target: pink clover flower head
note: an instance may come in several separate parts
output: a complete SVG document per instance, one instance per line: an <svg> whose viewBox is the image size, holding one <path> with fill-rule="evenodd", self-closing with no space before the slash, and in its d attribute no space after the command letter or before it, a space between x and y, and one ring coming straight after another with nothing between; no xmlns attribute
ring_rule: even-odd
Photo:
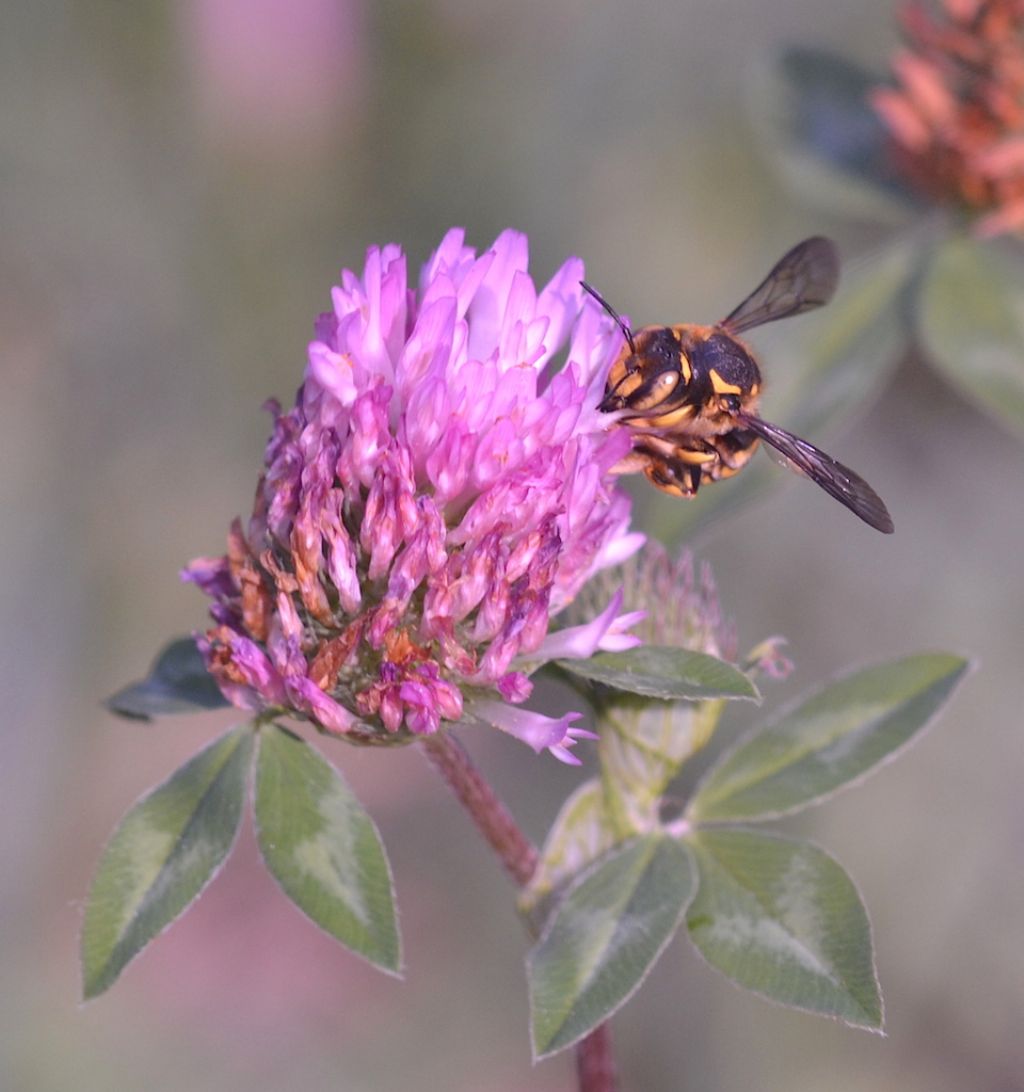
<svg viewBox="0 0 1024 1092"><path fill-rule="evenodd" d="M212 625L198 641L208 667L233 704L264 713L289 712L358 744L404 742L461 719L492 724L565 761L575 761L568 748L590 734L571 726L577 715L553 719L520 708L533 690L528 674L549 659L629 647L631 623L613 589L590 621L549 634L551 619L572 602L592 574L626 560L644 541L629 529L630 506L612 471L631 446L627 430L610 429L597 407L622 334L581 291L582 261L571 257L539 292L527 271L527 239L508 230L479 256L453 228L426 264L416 288L408 283L405 257L396 245L369 249L362 277L346 269L332 295L332 310L319 318L303 382L292 410L268 403L274 422L250 520L233 522L224 557L195 559L182 574L211 598ZM568 344L564 365L555 357Z"/></svg>

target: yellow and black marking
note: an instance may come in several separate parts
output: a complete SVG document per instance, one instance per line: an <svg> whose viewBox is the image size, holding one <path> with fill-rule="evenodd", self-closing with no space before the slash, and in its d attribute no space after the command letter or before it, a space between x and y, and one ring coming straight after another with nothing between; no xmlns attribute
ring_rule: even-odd
<svg viewBox="0 0 1024 1092"><path fill-rule="evenodd" d="M617 423L633 433L633 450L618 468L621 472L642 471L656 487L678 497L694 497L701 484L731 477L746 465L761 441L780 451L797 471L803 473L870 525L888 534L894 527L884 504L864 480L813 445L760 418L757 413L762 381L758 364L738 334L767 322L800 313L828 302L836 288L839 266L834 244L818 236L796 245L776 264L762 283L726 318L711 326L692 324L646 327L635 332L589 284L582 285L618 323L626 343L611 367L599 410L616 415Z"/></svg>

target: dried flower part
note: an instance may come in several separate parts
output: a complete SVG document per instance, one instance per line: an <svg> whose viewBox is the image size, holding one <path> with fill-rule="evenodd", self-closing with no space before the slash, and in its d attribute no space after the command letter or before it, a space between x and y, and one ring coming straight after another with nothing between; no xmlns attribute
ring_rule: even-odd
<svg viewBox="0 0 1024 1092"><path fill-rule="evenodd" d="M593 573L626 559L644 540L629 531L629 502L610 473L631 442L625 430L607 432L597 407L619 336L608 318L582 298L582 262L571 258L539 293L527 272L527 239L509 230L479 257L453 229L425 266L418 291L407 285L405 258L395 245L370 249L362 278L345 270L311 345L305 379L291 411L268 402L274 421L248 527L235 520L224 557L194 560L183 575L210 596L213 625L199 641L208 665L229 700L244 708L296 714L358 743L404 741L465 717L495 725L568 762L574 740L588 734L571 727L576 715L553 719L515 708L531 694L528 671L550 658L639 643L626 634L615 597L583 625L548 636L550 619L570 603ZM551 360L568 341L567 361L556 369Z"/></svg>
<svg viewBox="0 0 1024 1092"><path fill-rule="evenodd" d="M958 205L980 215L975 230L985 236L1024 229L1024 0L946 0L940 9L915 0L902 7L901 21L907 44L892 61L897 86L875 90L871 100L892 134L895 165L911 184L934 200Z"/></svg>

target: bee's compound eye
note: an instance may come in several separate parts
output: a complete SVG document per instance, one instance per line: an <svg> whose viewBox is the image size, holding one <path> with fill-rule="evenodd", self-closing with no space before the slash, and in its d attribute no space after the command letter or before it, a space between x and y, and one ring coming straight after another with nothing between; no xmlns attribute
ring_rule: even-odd
<svg viewBox="0 0 1024 1092"><path fill-rule="evenodd" d="M734 394L729 394L721 397L720 401L723 409L728 412L732 413L739 412L741 401L739 396Z"/></svg>

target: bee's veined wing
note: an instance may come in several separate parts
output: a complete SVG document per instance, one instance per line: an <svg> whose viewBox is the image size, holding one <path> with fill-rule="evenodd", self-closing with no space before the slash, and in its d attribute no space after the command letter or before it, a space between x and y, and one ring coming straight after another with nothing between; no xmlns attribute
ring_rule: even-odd
<svg viewBox="0 0 1024 1092"><path fill-rule="evenodd" d="M793 469L809 478L872 527L884 533L893 533L894 525L884 503L867 482L854 472L814 445L777 426L745 413L737 416L744 428L748 429L781 454Z"/></svg>
<svg viewBox="0 0 1024 1092"><path fill-rule="evenodd" d="M827 303L836 291L839 274L838 252L833 242L817 235L805 240L793 248L780 259L762 283L718 325L730 333L736 334L771 321L799 314Z"/></svg>

